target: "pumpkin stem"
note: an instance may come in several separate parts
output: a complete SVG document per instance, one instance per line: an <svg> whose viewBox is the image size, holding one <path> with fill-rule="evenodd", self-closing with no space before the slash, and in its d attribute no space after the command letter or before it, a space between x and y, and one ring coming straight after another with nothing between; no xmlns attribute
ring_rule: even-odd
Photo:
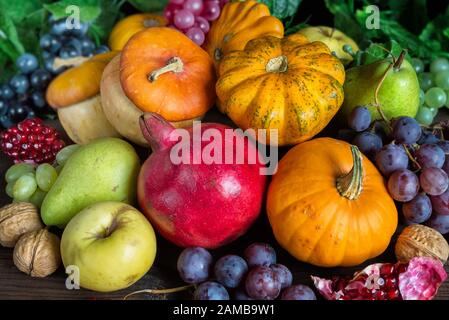
<svg viewBox="0 0 449 320"><path fill-rule="evenodd" d="M266 67L266 71L272 73L282 73L287 71L288 67L288 60L286 56L282 55L275 58L270 59L267 64Z"/></svg>
<svg viewBox="0 0 449 320"><path fill-rule="evenodd" d="M345 197L350 200L354 200L358 198L363 188L363 175L364 175L362 163L362 154L356 146L352 145L351 147L351 151L353 159L353 167L350 172L344 175L337 178L337 182L336 186L341 196Z"/></svg>
<svg viewBox="0 0 449 320"><path fill-rule="evenodd" d="M91 58L81 56L77 56L72 58L64 59L57 57L55 58L53 63L53 67L55 70L60 68L61 67L75 67L80 65L85 62L89 60Z"/></svg>
<svg viewBox="0 0 449 320"><path fill-rule="evenodd" d="M183 71L184 67L184 65L180 57L174 57L170 59L169 59L166 65L167 66L165 66L150 73L149 77L148 78L150 82L152 82L156 81L159 76L166 73L170 72L179 73Z"/></svg>

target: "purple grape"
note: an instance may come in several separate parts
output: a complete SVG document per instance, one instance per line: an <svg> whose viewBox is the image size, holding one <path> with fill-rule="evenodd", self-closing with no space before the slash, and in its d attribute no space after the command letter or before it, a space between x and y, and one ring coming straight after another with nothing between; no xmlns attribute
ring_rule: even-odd
<svg viewBox="0 0 449 320"><path fill-rule="evenodd" d="M230 300L229 295L226 289L220 284L216 282L211 281L207 281L199 285L196 289L194 293L194 300Z"/></svg>
<svg viewBox="0 0 449 320"><path fill-rule="evenodd" d="M409 202L404 203L402 207L402 211L405 218L408 222L413 223L418 223L416 224L422 223L428 220L432 213L432 205L429 197L425 193L419 194L413 199Z"/></svg>
<svg viewBox="0 0 449 320"><path fill-rule="evenodd" d="M415 153L416 159L422 168L428 168L433 167L442 168L445 161L445 154L443 150L438 145L434 144L423 144Z"/></svg>
<svg viewBox="0 0 449 320"><path fill-rule="evenodd" d="M396 200L402 202L407 202L412 200L418 193L420 187L418 177L414 173L407 169L402 169L396 171L392 173L388 181L388 189L391 196Z"/></svg>
<svg viewBox="0 0 449 320"><path fill-rule="evenodd" d="M373 156L381 149L383 144L382 140L379 136L374 133L370 132L363 132L361 133L360 133L354 138L353 143L355 145L359 148L362 153L368 156Z"/></svg>
<svg viewBox="0 0 449 320"><path fill-rule="evenodd" d="M447 190L447 191L440 195L436 196L432 196L430 197L432 205L434 212L438 213L440 215L449 215L449 190Z"/></svg>
<svg viewBox="0 0 449 320"><path fill-rule="evenodd" d="M244 257L247 262L249 267L260 266L269 266L276 263L276 253L274 249L270 245L263 243L253 243L245 249L244 253Z"/></svg>
<svg viewBox="0 0 449 320"><path fill-rule="evenodd" d="M212 256L206 249L198 247L193 247L184 249L180 255L177 262L177 269L181 278L187 283L193 284L197 284L207 280L212 263Z"/></svg>
<svg viewBox="0 0 449 320"><path fill-rule="evenodd" d="M376 155L375 161L378 168L386 178L392 173L397 170L403 169L407 169L409 163L409 159L403 147L403 146L392 144L388 144L381 149Z"/></svg>
<svg viewBox="0 0 449 320"><path fill-rule="evenodd" d="M421 136L417 142L417 144L421 145L426 144L434 144L438 143L439 140L433 133L426 131L423 130Z"/></svg>
<svg viewBox="0 0 449 320"><path fill-rule="evenodd" d="M418 123L414 118L408 117L402 117L393 122L393 136L397 143L404 144L413 144L417 142L420 137L422 132L421 128Z"/></svg>
<svg viewBox="0 0 449 320"><path fill-rule="evenodd" d="M445 161L442 167L443 171L445 171L447 175L448 174L449 176L449 156L448 154L445 158Z"/></svg>
<svg viewBox="0 0 449 320"><path fill-rule="evenodd" d="M29 74L36 70L38 68L39 64L38 60L35 55L28 53L23 53L16 61L16 65L19 70L24 74Z"/></svg>
<svg viewBox="0 0 449 320"><path fill-rule="evenodd" d="M445 215L433 214L429 221L427 223L428 226L436 230L441 234L445 234L449 233L449 215Z"/></svg>
<svg viewBox="0 0 449 320"><path fill-rule="evenodd" d="M185 9L180 9L182 10L177 11L174 16L174 24L178 29L185 30L192 27L194 25L195 21L195 17L193 13Z"/></svg>
<svg viewBox="0 0 449 320"><path fill-rule="evenodd" d="M361 132L367 130L371 123L371 114L367 108L363 106L359 106L359 107L354 108L349 115L348 119L348 123L349 127L357 132Z"/></svg>
<svg viewBox="0 0 449 320"><path fill-rule="evenodd" d="M434 196L440 195L445 192L448 188L448 175L442 169L433 167L431 168L425 168L421 171L420 178L420 184L422 189L428 194Z"/></svg>
<svg viewBox="0 0 449 320"><path fill-rule="evenodd" d="M246 291L249 296L254 299L261 300L272 300L276 299L279 295L281 290L281 282L277 275L277 273L268 267L264 266L255 266L249 273L246 279L245 283Z"/></svg>
<svg viewBox="0 0 449 320"><path fill-rule="evenodd" d="M293 280L293 276L291 272L285 265L279 264L274 264L269 267L277 274L277 275L281 282L281 289L283 289L292 285Z"/></svg>
<svg viewBox="0 0 449 320"><path fill-rule="evenodd" d="M254 300L251 297L250 298L246 292L245 288L241 287L237 289L236 290L234 293L234 299L236 300L243 301Z"/></svg>
<svg viewBox="0 0 449 320"><path fill-rule="evenodd" d="M214 273L217 280L226 287L230 288L234 288L238 287L249 269L245 260L239 256L235 255L226 255L218 260L215 265L214 269Z"/></svg>
<svg viewBox="0 0 449 320"><path fill-rule="evenodd" d="M312 289L309 287L304 285L298 284L300 285L296 285L290 286L283 290L282 294L281 295L281 300L316 300L316 296Z"/></svg>
<svg viewBox="0 0 449 320"><path fill-rule="evenodd" d="M449 155L449 141L443 140L440 141L436 144L444 151L445 155Z"/></svg>

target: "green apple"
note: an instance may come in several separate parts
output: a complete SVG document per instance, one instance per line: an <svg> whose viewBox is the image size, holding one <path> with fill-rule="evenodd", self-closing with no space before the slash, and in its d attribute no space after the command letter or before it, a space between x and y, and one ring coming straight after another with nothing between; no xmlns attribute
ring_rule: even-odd
<svg viewBox="0 0 449 320"><path fill-rule="evenodd" d="M325 26L313 26L311 27L307 27L299 30L298 33L303 35L307 37L310 42L320 41L327 45L328 47L345 65L351 62L353 58L350 54L344 51L343 48L345 45L349 45L354 53L359 52L359 47L355 41L341 31L337 29Z"/></svg>
<svg viewBox="0 0 449 320"><path fill-rule="evenodd" d="M153 264L156 253L156 239L154 231L151 225L144 215L130 205L118 202L102 202L87 207L75 216L68 224L62 235L61 244L61 252L63 263L66 268L70 265L77 267L79 271L80 287L101 292L109 292L118 290L128 287L133 284L146 274Z"/></svg>

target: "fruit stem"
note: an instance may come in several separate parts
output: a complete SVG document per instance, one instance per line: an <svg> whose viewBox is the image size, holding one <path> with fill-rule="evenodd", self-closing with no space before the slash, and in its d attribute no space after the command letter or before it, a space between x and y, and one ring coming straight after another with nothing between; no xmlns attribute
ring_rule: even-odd
<svg viewBox="0 0 449 320"><path fill-rule="evenodd" d="M274 58L271 58L266 65L266 72L275 73L282 73L287 71L288 67L288 60L286 56L282 55Z"/></svg>
<svg viewBox="0 0 449 320"><path fill-rule="evenodd" d="M362 192L363 186L363 177L364 175L362 161L362 155L357 146L351 145L351 150L353 161L353 167L350 172L337 178L336 186L341 196L345 197L350 200L354 200L358 198Z"/></svg>
<svg viewBox="0 0 449 320"><path fill-rule="evenodd" d="M145 113L140 116L139 120L139 124L144 137L149 143L153 151L160 150L171 147L175 143L177 142L177 139L171 139L171 135L175 128L167 121L163 117L158 114L154 113Z"/></svg>
<svg viewBox="0 0 449 320"><path fill-rule="evenodd" d="M414 157L413 157L408 148L407 145L404 144L402 145L407 155L411 162L413 162L416 167L417 167L417 171L418 171L422 169L420 165Z"/></svg>
<svg viewBox="0 0 449 320"><path fill-rule="evenodd" d="M64 59L57 57L55 59L53 63L53 69L58 69L61 67L75 67L80 65L85 62L89 60L91 58L81 56L77 56L72 58Z"/></svg>
<svg viewBox="0 0 449 320"><path fill-rule="evenodd" d="M394 62L394 66L393 66L395 71L398 71L401 67L407 53L407 51L403 49L400 55L396 61Z"/></svg>
<svg viewBox="0 0 449 320"><path fill-rule="evenodd" d="M184 68L184 65L180 57L173 57L168 60L166 65L163 67L156 70L152 71L148 77L148 81L152 82L156 81L159 76L166 73L170 72L179 73L183 72Z"/></svg>
<svg viewBox="0 0 449 320"><path fill-rule="evenodd" d="M185 285L187 286L175 287L177 288L161 289L146 289L133 292L127 295L122 300L126 300L130 297L139 294L145 293L158 295L161 294L169 294L184 291L194 287L194 285Z"/></svg>
<svg viewBox="0 0 449 320"><path fill-rule="evenodd" d="M388 120L381 107L381 105L379 99L379 92L382 85L388 75L389 71L393 68L394 64L392 63L391 63L386 70L382 76L376 88L375 93L375 106L382 119L387 125L391 132L393 130L389 120Z"/></svg>

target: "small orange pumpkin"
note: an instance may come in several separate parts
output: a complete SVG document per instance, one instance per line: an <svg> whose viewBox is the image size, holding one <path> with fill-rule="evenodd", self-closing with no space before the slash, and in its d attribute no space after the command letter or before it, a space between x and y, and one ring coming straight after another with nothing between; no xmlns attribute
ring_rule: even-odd
<svg viewBox="0 0 449 320"><path fill-rule="evenodd" d="M62 61L64 63L74 63L76 66L62 73L52 81L47 89L46 96L48 102L50 106L57 110L59 120L70 138L76 143L81 144L85 144L97 138L104 137L116 137L120 136L108 121L103 112L101 104L100 91L100 84L103 71L112 58L118 53L116 52L107 52L109 53L100 54L90 58L75 58L70 60Z"/></svg>
<svg viewBox="0 0 449 320"><path fill-rule="evenodd" d="M140 32L131 38L122 52L120 66L120 81L126 96L142 111L158 113L170 121L181 121L199 117L205 114L213 105L215 101L215 74L212 60L204 50L179 31L166 27L160 28L150 28Z"/></svg>
<svg viewBox="0 0 449 320"><path fill-rule="evenodd" d="M234 51L224 57L220 65L220 77L216 85L216 90L219 102L218 106L221 111L229 116L235 124L244 129L277 129L278 138L277 142L268 134L270 144L289 145L296 144L309 139L316 135L327 125L337 112L343 102L345 73L344 67L340 60L333 56L327 46L321 42L315 42L309 43L306 37L295 34L282 39L270 36L252 40L248 43L243 51Z"/></svg>
<svg viewBox="0 0 449 320"><path fill-rule="evenodd" d="M204 46L206 50L212 58L217 68L222 58L230 52L236 50L243 50L248 42L253 39L265 36L273 36L282 38L284 34L284 28L282 22L275 17L270 15L269 9L266 5L253 0L243 1L230 2L225 5L219 18L213 22Z"/></svg>
<svg viewBox="0 0 449 320"><path fill-rule="evenodd" d="M112 50L117 51L121 51L124 47L130 38L135 34L147 28L156 27L167 26L167 20L162 16L154 14L148 13L141 13L128 16L117 23L112 30L109 37L109 46Z"/></svg>
<svg viewBox="0 0 449 320"><path fill-rule="evenodd" d="M275 236L280 245L299 260L319 266L328 267L357 265L380 254L386 249L397 226L397 209L385 186L384 179L375 167L357 148L345 142L329 138L319 138L299 144L290 150L279 163L278 171L274 176L268 190L267 209L268 217Z"/></svg>

